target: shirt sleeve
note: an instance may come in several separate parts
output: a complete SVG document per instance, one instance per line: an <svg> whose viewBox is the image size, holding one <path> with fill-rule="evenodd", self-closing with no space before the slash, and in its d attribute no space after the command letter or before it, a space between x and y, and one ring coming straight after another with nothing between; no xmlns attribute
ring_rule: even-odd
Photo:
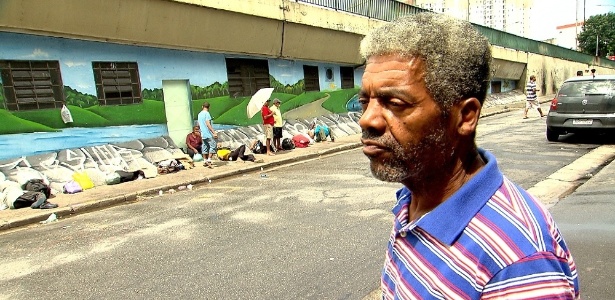
<svg viewBox="0 0 615 300"><path fill-rule="evenodd" d="M481 299L579 299L578 278L575 270L571 270L566 258L560 258L549 252L538 252L508 266L497 273L485 287Z"/></svg>

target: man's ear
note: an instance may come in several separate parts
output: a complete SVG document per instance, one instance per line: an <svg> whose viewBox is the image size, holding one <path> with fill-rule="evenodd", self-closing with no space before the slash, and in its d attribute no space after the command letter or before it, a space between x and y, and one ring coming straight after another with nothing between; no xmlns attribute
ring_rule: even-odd
<svg viewBox="0 0 615 300"><path fill-rule="evenodd" d="M457 109L454 110L458 117L457 128L459 134L464 136L468 136L474 134L477 128L478 121L482 107L482 106L479 100L475 98L469 98L461 101L455 105Z"/></svg>

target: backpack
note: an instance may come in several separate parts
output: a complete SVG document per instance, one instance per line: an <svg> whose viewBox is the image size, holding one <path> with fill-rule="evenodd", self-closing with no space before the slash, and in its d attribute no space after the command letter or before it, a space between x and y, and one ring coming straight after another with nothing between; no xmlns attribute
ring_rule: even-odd
<svg viewBox="0 0 615 300"><path fill-rule="evenodd" d="M282 141L282 148L285 150L291 150L295 148L295 144L293 142L290 138L284 138Z"/></svg>
<svg viewBox="0 0 615 300"><path fill-rule="evenodd" d="M24 190L34 192L40 192L44 194L46 198L49 198L51 194L51 188L41 179L30 179L24 184L23 189Z"/></svg>
<svg viewBox="0 0 615 300"><path fill-rule="evenodd" d="M252 150L253 153L258 154L263 154L267 153L265 145L259 140L257 140Z"/></svg>

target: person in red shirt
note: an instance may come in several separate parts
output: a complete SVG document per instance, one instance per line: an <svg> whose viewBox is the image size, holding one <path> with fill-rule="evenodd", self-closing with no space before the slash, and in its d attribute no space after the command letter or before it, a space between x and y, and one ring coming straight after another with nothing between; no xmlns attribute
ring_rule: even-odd
<svg viewBox="0 0 615 300"><path fill-rule="evenodd" d="M186 139L186 143L188 155L192 158L197 153L201 153L202 149L202 145L203 141L201 135L199 126L194 126L192 132L187 135Z"/></svg>
<svg viewBox="0 0 615 300"><path fill-rule="evenodd" d="M266 139L266 143L267 155L275 155L275 153L271 152L271 140L273 139L273 135L274 115L273 111L269 107L270 100L268 99L263 106L261 110L263 122L264 131Z"/></svg>

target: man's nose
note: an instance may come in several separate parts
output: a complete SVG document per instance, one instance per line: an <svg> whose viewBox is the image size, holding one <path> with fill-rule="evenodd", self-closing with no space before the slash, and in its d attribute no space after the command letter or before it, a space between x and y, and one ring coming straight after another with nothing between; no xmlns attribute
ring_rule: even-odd
<svg viewBox="0 0 615 300"><path fill-rule="evenodd" d="M369 129L373 130L382 131L386 127L386 123L383 117L382 113L383 107L375 100L370 100L365 108L361 117L359 121L360 126L364 131Z"/></svg>

